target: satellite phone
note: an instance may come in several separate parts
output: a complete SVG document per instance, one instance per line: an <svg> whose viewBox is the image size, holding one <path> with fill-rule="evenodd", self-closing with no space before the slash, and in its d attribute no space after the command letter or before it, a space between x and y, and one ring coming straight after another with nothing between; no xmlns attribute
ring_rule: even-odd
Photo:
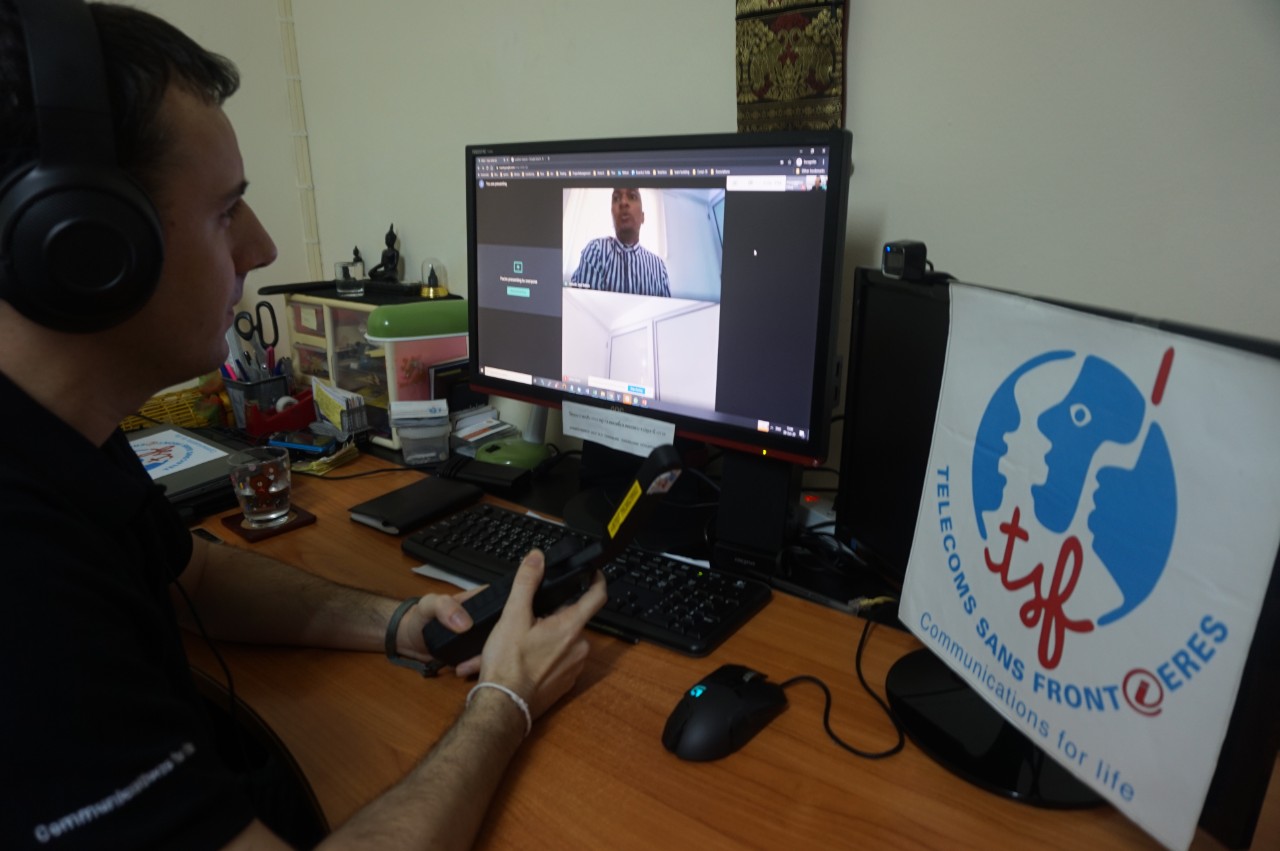
<svg viewBox="0 0 1280 851"><path fill-rule="evenodd" d="M604 538L585 545L576 536L566 535L547 549L544 577L533 599L534 616L545 616L579 597L590 585L595 572L619 556L632 540L653 507L653 496L668 492L682 472L682 463L678 452L669 444L654 448L641 467L607 526ZM472 628L457 634L434 619L423 628L423 637L432 657L454 666L479 654L503 610L511 590L512 578L507 578L491 585L462 604L474 622Z"/></svg>

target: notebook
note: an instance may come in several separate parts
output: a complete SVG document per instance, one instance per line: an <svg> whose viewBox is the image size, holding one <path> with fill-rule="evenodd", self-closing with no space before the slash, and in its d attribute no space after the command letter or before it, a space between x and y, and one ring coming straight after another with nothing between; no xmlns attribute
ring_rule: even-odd
<svg viewBox="0 0 1280 851"><path fill-rule="evenodd" d="M153 480L165 487L166 497L189 523L203 516L237 505L227 467L227 457L239 449L221 443L217 440L177 426L161 425L128 434L130 444Z"/></svg>
<svg viewBox="0 0 1280 851"><path fill-rule="evenodd" d="M351 519L391 534L402 534L479 500L485 491L476 485L452 479L430 476L349 508Z"/></svg>

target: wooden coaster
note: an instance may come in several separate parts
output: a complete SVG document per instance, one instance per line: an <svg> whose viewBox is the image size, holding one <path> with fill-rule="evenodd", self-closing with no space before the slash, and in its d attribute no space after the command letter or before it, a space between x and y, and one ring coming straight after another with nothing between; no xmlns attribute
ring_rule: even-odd
<svg viewBox="0 0 1280 851"><path fill-rule="evenodd" d="M238 513L222 518L221 522L226 528L250 542L255 542L278 535L291 530L314 523L316 519L315 515L295 505L291 507L287 521L279 525L266 528L252 528L246 525L243 513Z"/></svg>

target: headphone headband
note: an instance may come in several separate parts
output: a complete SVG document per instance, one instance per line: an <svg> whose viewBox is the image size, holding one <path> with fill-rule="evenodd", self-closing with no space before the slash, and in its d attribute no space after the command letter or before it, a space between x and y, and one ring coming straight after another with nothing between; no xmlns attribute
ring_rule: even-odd
<svg viewBox="0 0 1280 851"><path fill-rule="evenodd" d="M55 165L66 162L96 162L115 165L114 138L101 50L96 28L88 8L81 0L12 0L21 14L28 53L39 138L41 165Z"/></svg>

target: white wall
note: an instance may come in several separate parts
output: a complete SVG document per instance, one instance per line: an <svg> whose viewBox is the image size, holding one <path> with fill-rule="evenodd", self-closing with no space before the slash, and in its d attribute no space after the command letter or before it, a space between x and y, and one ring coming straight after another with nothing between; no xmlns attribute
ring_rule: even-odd
<svg viewBox="0 0 1280 851"><path fill-rule="evenodd" d="M1273 254L1280 239L1280 4L1272 0L968 0L851 0L848 125L854 133L856 167L850 200L850 254L859 262L873 261L875 248L889 238L924 240L937 267L977 282L1280 339L1280 279Z"/></svg>
<svg viewBox="0 0 1280 851"><path fill-rule="evenodd" d="M435 255L445 263L452 292L466 292L466 259L464 153L465 145L528 140L733 130L736 118L732 11L721 4L683 0L498 0L482 3L459 0L295 0L293 5L315 181L322 247L327 269L359 246L368 266L377 262L389 223L397 226L407 279L420 281L422 257Z"/></svg>
<svg viewBox="0 0 1280 851"><path fill-rule="evenodd" d="M849 0L848 125L854 133L856 170L850 196L848 265L876 263L882 242L899 238L922 239L936 265L966 280L1171 318L1272 338L1280 338L1280 285L1273 258L1280 230L1280 2L1267 0ZM463 148L467 143L732 130L735 125L733 4L725 0L490 0L292 0L325 269L358 245L372 266L388 223L395 222L411 280L427 255L445 262L453 291L465 290ZM229 106L248 163L251 200L280 243L282 262L256 281L294 280L304 270L301 217L294 178L276 11L288 0L150 0L144 3L241 64L246 84Z"/></svg>

